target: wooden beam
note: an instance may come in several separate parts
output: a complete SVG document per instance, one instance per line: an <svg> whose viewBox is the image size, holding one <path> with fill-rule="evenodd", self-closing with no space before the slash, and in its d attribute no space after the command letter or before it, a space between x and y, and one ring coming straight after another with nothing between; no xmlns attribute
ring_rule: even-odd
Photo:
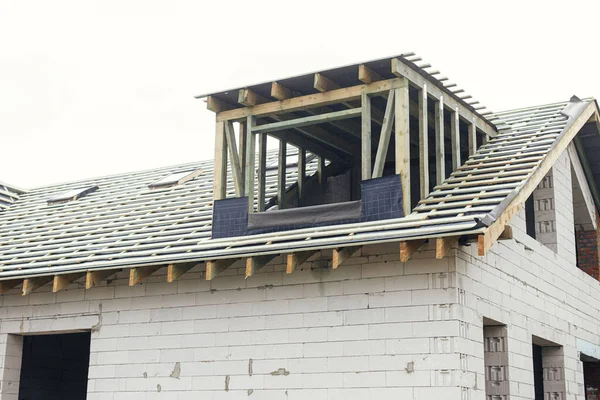
<svg viewBox="0 0 600 400"><path fill-rule="evenodd" d="M400 262L407 262L413 254L417 252L420 247L425 243L425 239L417 240L406 241L400 242Z"/></svg>
<svg viewBox="0 0 600 400"><path fill-rule="evenodd" d="M314 88L320 92L325 92L334 90L340 88L340 86L328 78L323 75L317 72L314 76Z"/></svg>
<svg viewBox="0 0 600 400"><path fill-rule="evenodd" d="M216 116L217 121L236 120L240 120L250 115L257 117L279 114L303 110L356 100L359 100L363 94L376 94L388 92L393 89L403 86L403 80L397 78L388 80L373 82L373 83L338 89L320 93L316 93L258 105L251 107L243 107L221 112Z"/></svg>
<svg viewBox="0 0 600 400"><path fill-rule="evenodd" d="M435 140L436 148L436 184L439 185L445 180L445 152L444 129L444 108L443 95L436 104L435 111L435 134L436 142Z"/></svg>
<svg viewBox="0 0 600 400"><path fill-rule="evenodd" d="M287 260L286 273L290 274L293 272L303 264L313 255L317 253L317 249L308 251L293 253L287 255Z"/></svg>
<svg viewBox="0 0 600 400"><path fill-rule="evenodd" d="M71 273L69 274L55 275L53 279L53 287L52 291L55 293L67 288L70 284L86 275L83 273Z"/></svg>
<svg viewBox="0 0 600 400"><path fill-rule="evenodd" d="M507 225L508 226L505 226L504 230L500 235L498 239L499 240L508 240L513 239L513 231L511 226Z"/></svg>
<svg viewBox="0 0 600 400"><path fill-rule="evenodd" d="M334 249L333 252L332 269L336 269L344 262L360 249L360 246L351 246L349 247Z"/></svg>
<svg viewBox="0 0 600 400"><path fill-rule="evenodd" d="M233 128L233 123L230 121L226 121L225 127L227 147L229 151L229 156L231 161L230 164L233 177L235 191L238 198L244 195L244 183L242 180L242 175L241 171L242 167L240 164L239 154L237 148L234 129Z"/></svg>
<svg viewBox="0 0 600 400"><path fill-rule="evenodd" d="M230 266L238 260L237 257L233 259L225 259L206 261L206 280L211 280Z"/></svg>
<svg viewBox="0 0 600 400"><path fill-rule="evenodd" d="M502 233L510 220L520 209L528 198L555 163L571 142L577 133L594 114L597 110L595 102L590 102L588 105L559 138L550 151L527 181L494 222L484 230L484 232L478 236L478 254L483 257L493 245Z"/></svg>
<svg viewBox="0 0 600 400"><path fill-rule="evenodd" d="M294 97L294 92L290 89L282 85L277 82L272 82L271 87L271 97L273 97L277 99L278 100L284 100L289 98Z"/></svg>
<svg viewBox="0 0 600 400"><path fill-rule="evenodd" d="M272 255L268 255L249 257L246 260L246 270L245 274L246 278L247 278L255 274L258 270L262 268L277 256L273 253Z"/></svg>
<svg viewBox="0 0 600 400"><path fill-rule="evenodd" d="M53 280L53 276L41 276L43 277L28 278L24 279L23 282L22 295L25 296L32 293L35 290L45 285Z"/></svg>
<svg viewBox="0 0 600 400"><path fill-rule="evenodd" d="M183 274L187 272L199 263L193 262L188 263L174 264L169 264L167 268L167 283L171 283L180 278Z"/></svg>
<svg viewBox="0 0 600 400"><path fill-rule="evenodd" d="M97 271L87 271L86 276L85 289L89 289L95 286L104 281L109 277L117 273L119 270L101 270Z"/></svg>
<svg viewBox="0 0 600 400"><path fill-rule="evenodd" d="M302 199L304 196L305 187L306 183L306 150L302 148L298 148L298 156L297 179L297 184L298 200Z"/></svg>
<svg viewBox="0 0 600 400"><path fill-rule="evenodd" d="M3 294L7 292L22 283L24 281L21 279L13 279L11 280L6 280L0 281L0 294Z"/></svg>
<svg viewBox="0 0 600 400"><path fill-rule="evenodd" d="M460 116L457 107L453 113L452 111L451 130L451 138L452 160L452 170L453 172L459 169L461 165L460 144L460 133L459 126Z"/></svg>
<svg viewBox="0 0 600 400"><path fill-rule="evenodd" d="M384 79L378 74L366 66L364 65L359 65L358 75L358 79L364 83L368 84L377 81Z"/></svg>
<svg viewBox="0 0 600 400"><path fill-rule="evenodd" d="M129 276L129 286L134 286L139 283L143 281L156 271L163 267L161 264L157 266L147 266L131 268Z"/></svg>
<svg viewBox="0 0 600 400"><path fill-rule="evenodd" d="M361 108L352 108L346 110L330 112L331 113L321 114L305 117L296 118L283 121L255 126L253 131L256 133L270 133L287 129L294 129L307 126L314 125L321 123L330 122L350 118L358 117L361 113Z"/></svg>
<svg viewBox="0 0 600 400"><path fill-rule="evenodd" d="M455 236L451 237L437 238L436 241L436 259L442 259L452 247L458 243L459 236Z"/></svg>
<svg viewBox="0 0 600 400"><path fill-rule="evenodd" d="M278 209L281 210L285 209L286 205L286 193L287 185L286 187L287 153L287 143L280 139L279 144L278 160L277 171L277 199Z"/></svg>
<svg viewBox="0 0 600 400"><path fill-rule="evenodd" d="M477 152L477 145L476 126L474 122L474 121L468 125L468 143L469 157Z"/></svg>
<svg viewBox="0 0 600 400"><path fill-rule="evenodd" d="M259 156L258 160L259 164L257 173L258 173L257 200L258 208L258 212L261 212L265 210L266 198L265 200L266 192L266 171L267 149L267 134L258 134L258 140Z"/></svg>
<svg viewBox="0 0 600 400"><path fill-rule="evenodd" d="M361 119L362 130L361 137L361 171L362 180L367 180L372 178L372 165L371 159L372 155L371 140L371 99L367 94L363 94L361 98L361 108L362 112Z"/></svg>
<svg viewBox="0 0 600 400"><path fill-rule="evenodd" d="M388 96L384 119L379 140L375 161L373 168L372 178L378 178L382 176L384 169L388 151L392 128L394 122L395 104L395 91L391 90Z"/></svg>
<svg viewBox="0 0 600 400"><path fill-rule="evenodd" d="M595 201L587 178L574 143L570 143L567 149L575 177L579 185L591 225L595 231L597 228L597 221Z"/></svg>
<svg viewBox="0 0 600 400"><path fill-rule="evenodd" d="M255 118L250 114L247 119L246 128L246 134L247 138L246 143L247 149L245 171L245 180L244 187L245 195L248 199L248 212L250 213L254 212L254 198L255 194L254 185L255 178L256 140L256 136L253 131L255 124Z"/></svg>
<svg viewBox="0 0 600 400"><path fill-rule="evenodd" d="M411 210L410 168L410 106L408 81L403 77L404 87L395 90L395 157L396 161L395 170L396 174L400 175L402 188L403 200L403 210L405 216L410 214Z"/></svg>
<svg viewBox="0 0 600 400"><path fill-rule="evenodd" d="M207 105L207 109L216 113L220 113L220 112L232 109L234 106L227 103L213 96L208 96L206 100Z"/></svg>
<svg viewBox="0 0 600 400"><path fill-rule="evenodd" d="M422 199L426 198L429 192L429 161L428 138L428 121L427 98L427 84L424 84L424 88L419 91L419 150L420 184L420 198Z"/></svg>
<svg viewBox="0 0 600 400"><path fill-rule="evenodd" d="M239 103L247 107L254 106L260 104L269 102L270 100L250 89L240 89L238 93L238 103Z"/></svg>
<svg viewBox="0 0 600 400"><path fill-rule="evenodd" d="M217 122L216 125L215 146L214 167L213 190L213 199L217 200L226 199L227 180L227 148L225 130L226 122Z"/></svg>

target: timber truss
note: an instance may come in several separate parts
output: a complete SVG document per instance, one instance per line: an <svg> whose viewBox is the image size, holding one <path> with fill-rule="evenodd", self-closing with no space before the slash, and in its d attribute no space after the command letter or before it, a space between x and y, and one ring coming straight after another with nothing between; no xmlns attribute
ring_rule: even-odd
<svg viewBox="0 0 600 400"><path fill-rule="evenodd" d="M461 165L461 158L475 153L478 147L497 134L496 127L479 112L481 108L461 89L457 89L436 71L427 72L428 65L417 65L418 58L412 53L399 56L233 90L201 96L206 98L208 109L216 112L216 133L214 183L214 200L226 198L228 158L236 197L246 196L249 200L249 213L265 209L266 135L279 139L278 208L285 208L286 149L288 144L298 147L298 174L297 191L300 198L305 185L306 151L318 156L319 182L323 179L325 160L335 165L360 166L360 180L382 177L386 164L395 164L392 172L401 176L404 214L409 215L416 202L427 197L434 184L439 185ZM411 180L418 180L418 194L411 195ZM466 152L461 150L461 132L466 143L462 145ZM411 161L419 168L411 172ZM411 145L415 147L416 154L411 154Z"/></svg>

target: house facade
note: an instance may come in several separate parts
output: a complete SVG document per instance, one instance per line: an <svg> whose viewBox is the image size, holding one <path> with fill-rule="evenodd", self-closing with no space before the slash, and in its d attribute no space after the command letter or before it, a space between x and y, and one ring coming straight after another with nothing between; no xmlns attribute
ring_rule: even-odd
<svg viewBox="0 0 600 400"><path fill-rule="evenodd" d="M600 168L594 147L600 146L599 111L594 99L581 99L496 113L485 112L462 91L412 53L203 96L216 116L215 160L25 190L0 185L0 400L57 399L326 399L595 400L600 398L600 305L598 217Z"/></svg>

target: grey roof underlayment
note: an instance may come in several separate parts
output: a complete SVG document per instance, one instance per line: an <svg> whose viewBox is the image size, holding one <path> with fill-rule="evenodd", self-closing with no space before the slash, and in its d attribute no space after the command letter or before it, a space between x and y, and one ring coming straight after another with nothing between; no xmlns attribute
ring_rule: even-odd
<svg viewBox="0 0 600 400"><path fill-rule="evenodd" d="M495 219L506 201L524 185L559 138L592 100L579 103L564 102L497 113L489 117L499 129L499 134L484 145L441 185L437 187L408 217L398 219L303 229L233 238L211 239L213 161L207 161L43 187L19 193L14 203L0 213L0 279L20 278L68 272L162 264L236 257L392 241L409 238L426 238L481 233L486 226L480 221ZM149 184L167 175L198 168L203 171L198 177L180 186L163 189L148 189ZM63 192L96 184L100 189L76 201L49 205L46 200ZM268 176L267 196L275 196L276 170ZM296 180L296 168L288 168L288 183ZM308 168L309 173L315 173L316 163L312 161ZM269 162L275 159L275 153L269 153Z"/></svg>

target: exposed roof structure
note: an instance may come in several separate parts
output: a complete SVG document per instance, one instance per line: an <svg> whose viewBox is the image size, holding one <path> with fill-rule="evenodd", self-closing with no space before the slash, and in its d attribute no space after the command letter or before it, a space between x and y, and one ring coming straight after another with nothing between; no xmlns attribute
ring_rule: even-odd
<svg viewBox="0 0 600 400"><path fill-rule="evenodd" d="M11 197L16 202L0 213L0 280L107 269L244 257L257 255L383 242L481 234L499 235L507 222L586 122L598 112L596 101L572 101L497 113L490 118L499 127L499 134L482 147L414 209L411 215L400 219L294 230L285 232L261 234L233 239L211 239L213 161L208 161L38 188ZM204 172L184 184L163 189L148 189L149 184L169 175L198 169ZM98 185L98 190L76 201L49 206L46 200L60 193L88 185ZM276 179L274 171L268 175L268 196L275 196L270 182ZM295 180L296 168L288 168L288 183ZM308 172L314 173L316 165L311 161ZM484 246L492 245L484 239Z"/></svg>
<svg viewBox="0 0 600 400"><path fill-rule="evenodd" d="M0 212L5 209L9 207L17 200L18 200L21 194L25 193L24 189L20 189L10 185L0 182Z"/></svg>

